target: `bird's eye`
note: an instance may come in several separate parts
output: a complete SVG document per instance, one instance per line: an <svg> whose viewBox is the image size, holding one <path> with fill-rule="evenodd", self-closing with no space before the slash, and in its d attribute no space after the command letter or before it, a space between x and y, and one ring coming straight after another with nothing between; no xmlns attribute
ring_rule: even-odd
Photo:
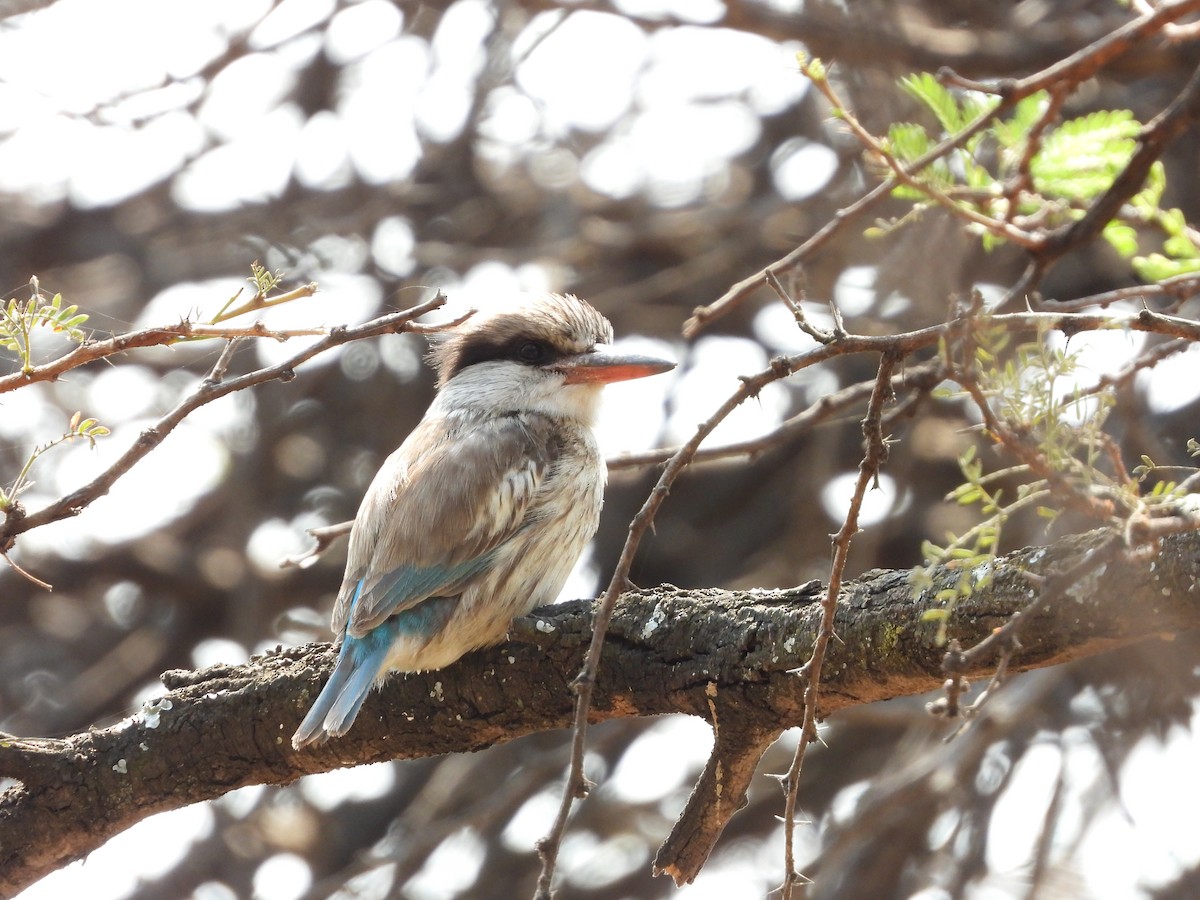
<svg viewBox="0 0 1200 900"><path fill-rule="evenodd" d="M526 363L538 363L543 361L547 355L547 350L544 344L533 341L529 341L520 345L517 350L517 356L520 361Z"/></svg>

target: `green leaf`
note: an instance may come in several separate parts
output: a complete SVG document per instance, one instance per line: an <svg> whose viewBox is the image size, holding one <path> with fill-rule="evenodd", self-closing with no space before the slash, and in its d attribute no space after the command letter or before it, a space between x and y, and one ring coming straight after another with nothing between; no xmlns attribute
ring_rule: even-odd
<svg viewBox="0 0 1200 900"><path fill-rule="evenodd" d="M982 490L974 485L963 485L956 489L954 493L954 498L959 505L970 505L978 501L983 495Z"/></svg>
<svg viewBox="0 0 1200 900"><path fill-rule="evenodd" d="M1180 236L1186 234L1187 222L1184 213L1178 208L1173 208L1161 212L1157 219L1158 223L1169 236Z"/></svg>
<svg viewBox="0 0 1200 900"><path fill-rule="evenodd" d="M912 123L895 123L889 127L887 138L888 144L893 154L902 161L907 162L916 159L928 151L933 144L928 134L922 126Z"/></svg>
<svg viewBox="0 0 1200 900"><path fill-rule="evenodd" d="M1135 257L1132 261L1132 266L1139 277L1146 281L1156 282L1180 275L1200 271L1200 259L1177 260L1169 258L1157 253L1153 253L1145 257Z"/></svg>
<svg viewBox="0 0 1200 900"><path fill-rule="evenodd" d="M1103 230L1103 236L1118 253L1127 258L1134 256L1138 250L1137 231L1131 226L1119 221L1114 220L1107 223Z"/></svg>
<svg viewBox="0 0 1200 900"><path fill-rule="evenodd" d="M942 622L948 620L950 615L949 611L945 609L928 609L923 611L920 617L920 621L925 622Z"/></svg>
<svg viewBox="0 0 1200 900"><path fill-rule="evenodd" d="M1164 251L1170 256L1180 260L1185 259L1192 259L1200 257L1200 250L1192 240L1185 234L1180 234L1171 237L1164 241L1163 246Z"/></svg>
<svg viewBox="0 0 1200 900"><path fill-rule="evenodd" d="M999 193L999 183L987 168L978 164L968 156L959 155L964 167L965 183L973 189L984 191L995 189L997 194Z"/></svg>
<svg viewBox="0 0 1200 900"><path fill-rule="evenodd" d="M1152 165L1142 188L1130 201L1134 208L1147 215L1160 211L1162 198L1166 188L1166 177L1165 168L1161 161L1156 161Z"/></svg>
<svg viewBox="0 0 1200 900"><path fill-rule="evenodd" d="M956 132L962 128L962 116L957 102L949 90L937 81L934 75L922 72L906 76L899 82L906 92L929 108L947 132Z"/></svg>
<svg viewBox="0 0 1200 900"><path fill-rule="evenodd" d="M827 77L827 70L825 65L821 59L817 57L810 58L802 52L797 52L796 58L800 71L811 80L815 82L824 81Z"/></svg>
<svg viewBox="0 0 1200 900"><path fill-rule="evenodd" d="M1036 190L1048 196L1077 201L1088 201L1098 196L1110 187L1116 175L1126 166L1134 151L1142 127L1129 110L1101 110L1063 123L1048 134L1029 165Z"/></svg>

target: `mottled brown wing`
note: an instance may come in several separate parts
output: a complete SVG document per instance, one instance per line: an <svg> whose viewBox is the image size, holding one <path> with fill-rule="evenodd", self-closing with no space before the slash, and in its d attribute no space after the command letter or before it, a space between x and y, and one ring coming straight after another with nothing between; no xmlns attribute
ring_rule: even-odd
<svg viewBox="0 0 1200 900"><path fill-rule="evenodd" d="M523 526L554 453L553 428L541 417L510 416L460 424L448 419L424 420L382 467L367 492L352 530L346 576L335 610L333 624L336 634L345 629L359 637L391 616L432 596L452 596L489 564L489 554Z"/></svg>

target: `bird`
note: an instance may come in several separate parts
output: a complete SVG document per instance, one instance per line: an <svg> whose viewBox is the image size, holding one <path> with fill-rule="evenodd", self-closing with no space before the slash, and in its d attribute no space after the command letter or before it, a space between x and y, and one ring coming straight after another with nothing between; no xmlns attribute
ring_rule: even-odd
<svg viewBox="0 0 1200 900"><path fill-rule="evenodd" d="M676 363L659 358L615 352L611 323L590 304L572 294L548 293L520 294L475 313L445 334L434 335L428 359L437 372L437 392L422 420L380 468L365 493L351 528L345 575L334 605L331 626L341 645L331 675L292 738L295 750L346 734L370 692L394 673L442 669L473 650L502 642L513 619L556 599L576 562L598 527L607 471L593 431L603 385L668 372Z"/></svg>

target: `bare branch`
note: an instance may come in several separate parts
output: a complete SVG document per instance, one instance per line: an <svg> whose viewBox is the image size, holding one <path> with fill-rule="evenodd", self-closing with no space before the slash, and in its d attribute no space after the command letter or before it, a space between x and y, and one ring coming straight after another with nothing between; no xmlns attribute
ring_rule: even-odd
<svg viewBox="0 0 1200 900"><path fill-rule="evenodd" d="M295 369L308 360L336 346L370 337L412 329L412 320L444 305L445 297L440 294L408 310L389 314L358 326L332 328L326 336L284 361L229 380L207 379L151 427L143 431L136 442L109 468L87 484L36 512L18 517L7 516L0 530L0 548L10 548L17 535L52 522L77 515L91 503L108 492L116 481L152 450L192 412L204 405L229 394L275 379L287 381L295 377ZM110 346L122 345L120 349L169 342L162 339L164 335L179 336L179 331L150 329L102 342ZM57 363L75 355L69 354ZM192 327L180 325L184 331Z"/></svg>
<svg viewBox="0 0 1200 900"><path fill-rule="evenodd" d="M348 535L353 525L353 519L333 525L307 529L306 533L315 539L316 545L300 554L285 558L280 563L281 568L295 567L300 568L306 568L314 563L334 541L343 536Z"/></svg>

